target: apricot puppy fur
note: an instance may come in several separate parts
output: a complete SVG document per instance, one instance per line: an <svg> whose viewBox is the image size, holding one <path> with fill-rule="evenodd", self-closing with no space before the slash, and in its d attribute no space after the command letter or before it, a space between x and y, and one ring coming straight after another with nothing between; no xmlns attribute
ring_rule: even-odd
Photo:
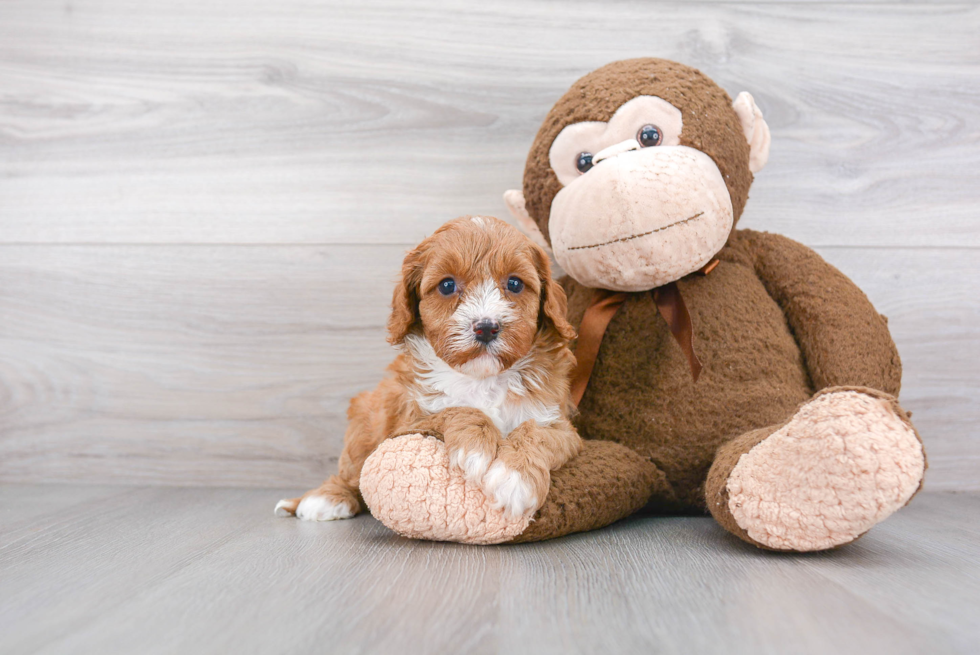
<svg viewBox="0 0 980 655"><path fill-rule="evenodd" d="M402 351L387 370L388 376L373 390L354 397L347 412L349 421L337 474L299 498L279 501L275 513L320 521L352 517L365 508L358 487L363 462L384 439L416 431L443 436L453 466L458 467L509 515L532 515L542 505L550 486L550 473L579 453L582 441L569 420L574 407L570 399L568 378L575 361L567 346L575 333L565 319L566 299L562 289L552 278L549 259L542 249L505 222L492 217L462 217L444 225L407 255L393 297L388 340Z"/></svg>

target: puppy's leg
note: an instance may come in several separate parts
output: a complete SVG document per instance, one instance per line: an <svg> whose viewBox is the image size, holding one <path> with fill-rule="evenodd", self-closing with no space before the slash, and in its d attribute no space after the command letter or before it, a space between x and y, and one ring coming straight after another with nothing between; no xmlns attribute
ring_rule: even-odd
<svg viewBox="0 0 980 655"><path fill-rule="evenodd" d="M339 476L335 475L328 479L318 488L309 491L299 498L281 500L276 506L275 514L279 516L285 516L294 515L302 520L325 521L349 518L360 512L362 508L359 493Z"/></svg>
<svg viewBox="0 0 980 655"><path fill-rule="evenodd" d="M353 517L363 509L357 485L350 482L349 477L345 477L341 472L327 479L320 487L311 490L297 498L279 500L275 508L275 514L280 517L293 515L303 520L326 521ZM345 450L341 457L341 461L350 458L345 445ZM342 471L346 468L341 464Z"/></svg>
<svg viewBox="0 0 980 655"><path fill-rule="evenodd" d="M364 507L359 491L360 472L365 460L390 431L392 426L399 419L394 411L385 411L392 406L385 401L401 390L386 381L373 391L360 394L352 400L348 412L349 421L339 462L339 472L328 479L319 487L309 491L299 498L283 499L276 505L275 512L278 516L294 515L303 520L322 521L350 518L363 511Z"/></svg>
<svg viewBox="0 0 980 655"><path fill-rule="evenodd" d="M450 465L461 469L467 479L479 482L496 456L501 436L500 431L482 411L472 408L458 407L447 409L424 419L419 424L442 433L449 457Z"/></svg>
<svg viewBox="0 0 980 655"><path fill-rule="evenodd" d="M496 505L512 515L533 514L543 504L550 487L550 471L557 469L579 453L582 447L582 439L567 420L563 420L551 426L543 427L530 420L522 424L503 440L498 449L496 459L483 478L483 490L496 501Z"/></svg>

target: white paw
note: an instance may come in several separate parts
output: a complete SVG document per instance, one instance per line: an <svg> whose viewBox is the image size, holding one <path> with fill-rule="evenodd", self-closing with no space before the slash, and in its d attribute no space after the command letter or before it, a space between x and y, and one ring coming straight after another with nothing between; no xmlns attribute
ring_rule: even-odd
<svg viewBox="0 0 980 655"><path fill-rule="evenodd" d="M465 451L460 449L453 452L450 459L451 465L461 469L467 479L474 481L479 481L488 470L491 460L490 456L484 453L477 451Z"/></svg>
<svg viewBox="0 0 980 655"><path fill-rule="evenodd" d="M497 461L489 469L483 479L483 488L486 494L495 501L494 506L513 516L520 516L535 511L539 505L531 484L522 477L519 472L509 469L502 463Z"/></svg>
<svg viewBox="0 0 980 655"><path fill-rule="evenodd" d="M354 511L345 503L333 503L323 496L319 495L311 495L305 497L299 504L296 511L297 518L310 521L326 521L350 518L354 515Z"/></svg>

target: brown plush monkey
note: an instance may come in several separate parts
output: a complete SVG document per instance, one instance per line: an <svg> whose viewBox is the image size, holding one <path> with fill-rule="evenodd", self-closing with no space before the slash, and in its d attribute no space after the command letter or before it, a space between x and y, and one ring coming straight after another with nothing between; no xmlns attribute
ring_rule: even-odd
<svg viewBox="0 0 980 655"><path fill-rule="evenodd" d="M897 403L902 367L885 322L856 285L809 249L780 235L733 229L744 208L753 176L767 162L770 132L751 96L744 92L733 102L724 90L694 68L661 59L637 59L612 63L583 77L554 105L528 153L523 190L505 193L509 207L527 231L552 252L564 270L570 322L579 329L575 388L580 398L576 424L588 445L580 456L555 473L547 503L513 541L538 540L602 526L646 506L658 512L710 512L724 528L752 544L775 550L814 551L849 543L909 501L921 485L926 465L922 444L908 416ZM372 473L397 488L402 470L376 471ZM388 499L370 508L384 520ZM426 530L400 526L402 532L426 538ZM415 466L442 466L420 454ZM471 524L459 541L475 541Z"/></svg>

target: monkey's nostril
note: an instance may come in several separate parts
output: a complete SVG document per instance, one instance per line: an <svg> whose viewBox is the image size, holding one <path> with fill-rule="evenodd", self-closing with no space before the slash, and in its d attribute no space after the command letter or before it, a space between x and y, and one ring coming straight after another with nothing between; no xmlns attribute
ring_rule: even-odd
<svg viewBox="0 0 980 655"><path fill-rule="evenodd" d="M496 339L500 331L500 327L498 322L487 319L483 319L473 324L473 331L477 340L486 344Z"/></svg>

